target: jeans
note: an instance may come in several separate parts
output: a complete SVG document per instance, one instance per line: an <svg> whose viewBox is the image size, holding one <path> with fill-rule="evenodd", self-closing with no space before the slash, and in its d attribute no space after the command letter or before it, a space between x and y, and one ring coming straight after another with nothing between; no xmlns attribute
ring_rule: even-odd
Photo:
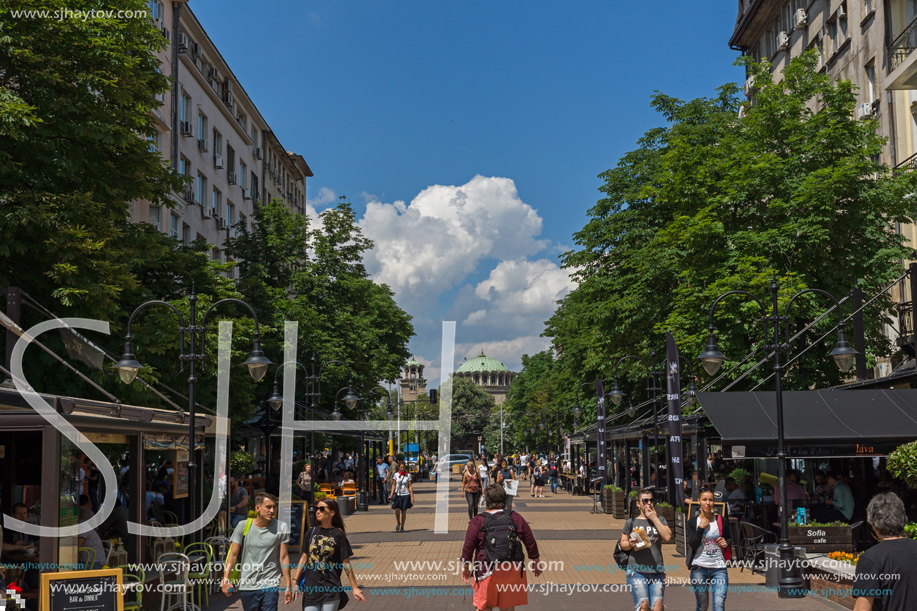
<svg viewBox="0 0 917 611"><path fill-rule="evenodd" d="M645 600L648 601L650 609L654 607L656 602L663 599L666 578L665 573L659 572L650 572L640 573L628 568L626 575L626 581L631 590L632 597L635 609L640 609L641 601Z"/></svg>
<svg viewBox="0 0 917 611"><path fill-rule="evenodd" d="M691 580L691 590L695 593L696 603L696 611L707 611L711 592L713 596L713 611L725 611L725 601L728 587L728 574L726 568L715 568L693 567L690 574Z"/></svg>
<svg viewBox="0 0 917 611"><path fill-rule="evenodd" d="M387 487L384 480L377 479L377 488L379 492L379 504L385 504L388 498L388 494Z"/></svg>
<svg viewBox="0 0 917 611"><path fill-rule="evenodd" d="M550 476L550 484L552 493L556 493L556 490L558 486L558 480L557 476Z"/></svg>
<svg viewBox="0 0 917 611"><path fill-rule="evenodd" d="M487 477L483 477L481 478L482 482L482 493L487 486L488 479Z"/></svg>
<svg viewBox="0 0 917 611"><path fill-rule="evenodd" d="M263 590L240 591L240 597L244 611L277 611L278 607L279 593L278 588Z"/></svg>
<svg viewBox="0 0 917 611"><path fill-rule="evenodd" d="M337 611L339 607L340 601L324 602L320 607L316 605L308 605L303 607L303 611Z"/></svg>
<svg viewBox="0 0 917 611"><path fill-rule="evenodd" d="M244 514L232 514L230 518L230 528L236 528L237 524L247 519L247 514L243 515Z"/></svg>
<svg viewBox="0 0 917 611"><path fill-rule="evenodd" d="M477 514L478 504L480 500L482 492L474 492L474 493L466 491L465 494L466 501L468 505L468 511L470 519L474 518Z"/></svg>

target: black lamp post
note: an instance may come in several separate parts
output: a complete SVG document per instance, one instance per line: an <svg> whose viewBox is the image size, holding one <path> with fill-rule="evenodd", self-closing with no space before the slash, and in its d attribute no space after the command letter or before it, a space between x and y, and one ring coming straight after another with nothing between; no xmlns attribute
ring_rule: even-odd
<svg viewBox="0 0 917 611"><path fill-rule="evenodd" d="M664 372L656 368L656 351L651 351L651 366L638 356L632 355L625 356L618 360L615 367L614 386L609 395L615 406L619 405L626 396L619 384L618 368L623 361L630 359L638 360L647 371L647 393L652 398L653 410L654 452L655 471L657 479L657 486L660 478L658 417L659 397L662 391L661 380ZM650 479L648 464L644 469L644 480L649 483ZM634 410L632 403L628 409L628 414L633 415Z"/></svg>
<svg viewBox="0 0 917 611"><path fill-rule="evenodd" d="M180 311L168 302L160 300L152 300L139 305L132 313L128 321L123 356L114 366L124 384L130 384L143 367L134 354L131 327L134 317L144 308L154 305L161 305L171 309L177 316L181 339L179 359L183 366L185 360L189 362L189 455L188 472L190 493L189 504L190 521L197 518L197 499L195 445L195 430L196 416L195 393L197 380L195 368L199 361L203 367L205 355L204 347L207 318L216 307L225 303L235 303L243 306L249 310L255 322L252 350L248 358L242 363L248 367L250 375L257 382L264 377L271 362L264 354L260 341L260 330L257 315L249 304L241 300L233 298L224 298L213 303L206 311L198 325L197 306L198 297L192 285L192 291L188 298L190 309L189 319L190 325L185 325L185 320ZM190 338L189 349L185 352L185 336L187 332ZM192 533L192 542L196 534Z"/></svg>
<svg viewBox="0 0 917 611"><path fill-rule="evenodd" d="M359 466L358 475L358 483L359 487L356 510L361 511L368 511L369 501L369 496L367 490L368 467L369 469L368 457L365 451L365 431L361 426L360 443L361 462ZM375 386L369 389L369 394L364 392L362 397L359 399L362 407L359 411L361 421L365 421L365 418L368 411L368 405L369 397L374 390L382 391L387 393L386 389Z"/></svg>
<svg viewBox="0 0 917 611"><path fill-rule="evenodd" d="M349 367L343 362L336 360L331 360L319 365L316 357L313 353L310 363L310 370L298 362L292 362L306 373L306 381L308 385L306 396L310 398L310 419L315 422L315 412L321 393L321 377L326 367L332 364L338 364L346 369L349 376L347 389L348 393L344 396L343 400L348 409L352 409L356 405L358 398L354 392L352 383L353 375ZM280 393L277 382L278 376L283 367L281 366L275 371L273 391L268 400L269 404L277 409L282 405L283 397ZM313 424L310 431L310 460L312 477L317 478L318 471L315 462L315 429ZM310 501L308 509L310 524L315 524L315 503ZM341 414L337 407L337 397L331 418L339 421Z"/></svg>
<svg viewBox="0 0 917 611"><path fill-rule="evenodd" d="M793 548L789 541L785 471L786 453L784 445L784 419L782 395L782 374L781 353L790 349L789 310L794 300L801 295L808 293L816 293L827 296L834 304L838 311L838 340L834 349L828 354L834 358L839 370L846 373L852 367L857 351L851 347L845 336L843 315L838 300L828 292L818 289L806 289L795 294L788 302L781 317L778 305L778 285L775 279L771 284L771 312L756 297L744 291L730 291L719 296L713 303L709 313L708 340L706 350L698 358L709 375L715 375L726 358L716 344L714 333L715 329L713 316L716 305L727 296L741 294L753 300L760 307L765 337L765 351L774 351L775 392L777 417L777 440L778 484L781 495L780 521L781 533L779 548L780 561L779 596L783 598L799 597L802 584L799 568L793 560ZM781 335L780 322L784 323L785 342ZM768 337L772 331L773 343L768 343Z"/></svg>

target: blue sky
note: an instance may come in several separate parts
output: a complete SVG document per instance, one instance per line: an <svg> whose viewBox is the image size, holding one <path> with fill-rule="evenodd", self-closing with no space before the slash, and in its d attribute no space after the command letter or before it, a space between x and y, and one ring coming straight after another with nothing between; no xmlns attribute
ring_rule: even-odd
<svg viewBox="0 0 917 611"><path fill-rule="evenodd" d="M373 278L391 285L401 306L414 316L417 335L410 344L432 378L438 375L442 320L457 320L457 363L483 350L518 371L523 353L534 353L548 345L539 335L557 300L573 286L558 266L558 255L573 246L572 235L586 223L586 213L599 197L599 173L614 166L645 131L663 122L648 106L655 89L683 99L713 95L720 84L745 80L727 43L736 18L736 3L590 1L551 3L536 0L503 2L268 0L254 5L235 0L192 0L190 6L284 146L304 155L314 173L307 197L319 212L343 194L356 206L364 232L378 244L366 261Z"/></svg>

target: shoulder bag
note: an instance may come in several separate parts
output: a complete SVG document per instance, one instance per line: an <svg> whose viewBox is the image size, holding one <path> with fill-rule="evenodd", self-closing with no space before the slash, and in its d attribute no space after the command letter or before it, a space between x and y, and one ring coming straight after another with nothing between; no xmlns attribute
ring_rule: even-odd
<svg viewBox="0 0 917 611"><path fill-rule="evenodd" d="M621 548L620 537L614 549L613 556L618 567L622 570L626 570L628 566L631 550L625 551ZM625 531L630 531L633 525L633 519L629 519L625 525Z"/></svg>
<svg viewBox="0 0 917 611"><path fill-rule="evenodd" d="M231 568L229 575L229 580L234 586L238 584L240 577L240 568L242 560L244 542L253 522L253 518L247 518L243 531L243 540L239 547L239 552L236 564ZM230 544L224 564L228 564L229 556L231 552L231 544Z"/></svg>

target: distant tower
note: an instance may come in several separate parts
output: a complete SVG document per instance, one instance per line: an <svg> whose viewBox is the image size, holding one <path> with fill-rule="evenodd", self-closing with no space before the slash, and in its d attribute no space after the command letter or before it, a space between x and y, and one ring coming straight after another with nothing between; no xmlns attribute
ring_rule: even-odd
<svg viewBox="0 0 917 611"><path fill-rule="evenodd" d="M423 375L424 366L420 363L412 356L409 361L405 364L401 381L401 397L403 401L413 401L417 399L419 395L426 394L426 389L427 383Z"/></svg>

